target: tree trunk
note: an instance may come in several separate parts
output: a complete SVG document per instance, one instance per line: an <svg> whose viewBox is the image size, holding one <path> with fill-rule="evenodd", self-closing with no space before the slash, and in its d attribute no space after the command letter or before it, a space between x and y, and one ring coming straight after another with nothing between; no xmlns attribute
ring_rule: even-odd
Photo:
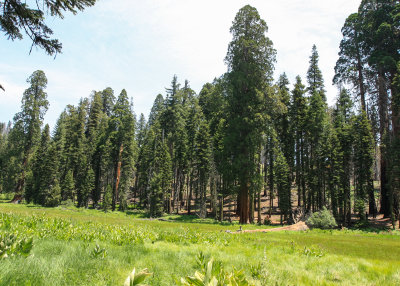
<svg viewBox="0 0 400 286"><path fill-rule="evenodd" d="M380 153L381 157L380 164L381 177L380 175L381 183L381 206L380 213L384 214L384 217L390 217L391 215L390 208L391 210L391 202L392 200L390 192L388 170L387 153L386 155L387 150L385 146L388 142L387 138L389 129L388 108L388 96L384 76L380 70L378 77L378 102L380 125Z"/></svg>
<svg viewBox="0 0 400 286"><path fill-rule="evenodd" d="M222 194L220 197L220 201L219 216L219 221L221 222L223 221L224 207L224 197Z"/></svg>
<svg viewBox="0 0 400 286"><path fill-rule="evenodd" d="M376 216L376 207L374 191L373 183L373 179L371 177L368 182L368 188L369 206L369 214L373 216L374 219Z"/></svg>
<svg viewBox="0 0 400 286"><path fill-rule="evenodd" d="M116 167L115 178L114 191L112 203L112 210L115 211L117 200L118 202L118 195L119 197L118 191L120 180L121 171L122 159L123 145L122 143L119 149L118 157Z"/></svg>
<svg viewBox="0 0 400 286"><path fill-rule="evenodd" d="M252 225L254 222L254 216L255 208L254 210L255 202L255 198L254 193L253 191L250 195L250 201L249 206L250 204L249 213L249 221Z"/></svg>
<svg viewBox="0 0 400 286"><path fill-rule="evenodd" d="M258 224L261 224L262 223L261 212L261 191L259 191L258 194L258 200L257 198L258 204L258 209L257 207L258 213L257 220Z"/></svg>
<svg viewBox="0 0 400 286"><path fill-rule="evenodd" d="M246 182L241 182L240 187L239 199L240 205L240 212L239 217L240 215L240 224L247 224L249 221L249 190L248 183Z"/></svg>

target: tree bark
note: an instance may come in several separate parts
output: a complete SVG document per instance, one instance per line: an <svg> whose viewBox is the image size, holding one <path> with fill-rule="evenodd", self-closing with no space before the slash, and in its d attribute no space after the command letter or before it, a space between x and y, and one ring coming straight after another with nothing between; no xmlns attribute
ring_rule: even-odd
<svg viewBox="0 0 400 286"><path fill-rule="evenodd" d="M239 216L240 214L240 224L247 224L249 221L249 190L248 183L246 182L242 182L240 185L240 191L239 195L240 209Z"/></svg>
<svg viewBox="0 0 400 286"><path fill-rule="evenodd" d="M118 191L120 180L121 171L122 159L122 153L124 148L122 143L119 149L118 157L116 167L116 172L115 176L116 176L115 180L114 189L114 193L112 203L112 210L115 211L117 200L118 202L118 195L119 197Z"/></svg>
<svg viewBox="0 0 400 286"><path fill-rule="evenodd" d="M381 157L380 164L381 177L380 175L381 191L381 207L380 212L386 217L390 217L391 213L391 197L389 185L388 168L387 156L386 155L387 150L385 146L388 142L387 138L389 129L388 106L388 96L384 76L380 70L378 77L378 104L380 124L380 153Z"/></svg>

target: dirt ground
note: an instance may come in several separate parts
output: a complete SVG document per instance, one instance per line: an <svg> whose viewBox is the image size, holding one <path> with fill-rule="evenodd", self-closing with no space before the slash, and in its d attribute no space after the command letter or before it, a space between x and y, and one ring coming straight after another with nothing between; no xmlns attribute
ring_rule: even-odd
<svg viewBox="0 0 400 286"><path fill-rule="evenodd" d="M281 225L280 218L281 220L280 213L278 206L278 199L274 198L273 202L273 206L270 212L270 203L269 196L261 196L261 220L263 223L266 218L269 218L271 225ZM240 217L236 215L236 201L231 198L226 198L224 202L224 220L238 221ZM383 218L383 215L379 215L375 218L369 215L368 219L371 227L385 229L383 228L391 229L391 222L389 218ZM304 222L300 222L289 226L281 227L271 230L273 229L267 231L290 230L301 230L308 229ZM294 210L298 206L297 201L297 197L296 192L297 191L293 190L292 194L292 205ZM187 213L186 206L181 208L179 213L183 214ZM358 217L353 214L352 221L354 222L358 222ZM254 214L255 221L257 221L258 217L257 207ZM399 229L399 223L400 222L396 221L396 229ZM250 232L264 231L266 230L253 230ZM211 212L210 206L208 206L208 211ZM192 205L193 207L195 203L193 200Z"/></svg>

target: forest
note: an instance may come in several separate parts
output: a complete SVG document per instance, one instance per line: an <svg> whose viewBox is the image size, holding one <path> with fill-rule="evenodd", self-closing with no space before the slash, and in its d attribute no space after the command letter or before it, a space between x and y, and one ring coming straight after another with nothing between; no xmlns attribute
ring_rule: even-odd
<svg viewBox="0 0 400 286"><path fill-rule="evenodd" d="M362 222L380 213L391 219L393 227L399 218L400 180L400 54L400 4L396 1L369 1L363 0L357 13L349 15L342 28L343 34L333 80L338 89L335 106L327 106L324 79L318 65L319 57L316 45L311 48L306 79L299 77L291 84L284 72L276 81L273 76L276 53L272 40L267 37L268 27L255 8L247 5L237 13L230 30L232 37L225 59L227 72L203 86L199 93L192 90L187 79L182 85L175 74L163 94L158 94L149 115L136 115L133 108L134 101L123 89L119 94L110 87L81 98L78 104L65 107L52 131L42 121L49 107L46 90L47 80L45 72L37 70L27 80L27 88L22 95L21 109L10 122L0 124L0 193L14 193L13 200L53 207L67 202L78 207L124 211L131 208L144 209L153 217L176 213L196 214L202 218L210 216L221 221L238 215L240 223L262 223L273 211L279 213L281 223L293 223L294 211L315 212L326 206L341 225L350 225L353 214ZM268 207L261 209L262 199L268 200Z"/></svg>
<svg viewBox="0 0 400 286"><path fill-rule="evenodd" d="M333 79L323 79L317 45L311 46L305 78L297 76L292 84L285 72L274 78L278 52L268 34L268 26L254 6L246 5L237 12L230 29L231 38L224 60L226 72L202 86L199 93L192 89L189 80L181 80L174 74L169 86L156 95L149 115L135 113L135 96L109 87L81 95L81 99L65 106L53 127L46 123L45 116L49 109L48 79L44 70L36 70L27 78L20 109L9 122L0 122L0 285L180 285L184 286L333 285L400 285L400 2L396 0L362 0L357 11L345 19ZM34 8L18 0L0 1L0 29L11 41L27 35L32 41L32 47L39 47L52 56L62 52L62 46L45 20L49 15L62 18L65 11L75 13L96 4L96 0L37 0ZM336 102L329 107L327 89L332 82L337 90ZM0 94L8 91L8 86L0 81Z"/></svg>

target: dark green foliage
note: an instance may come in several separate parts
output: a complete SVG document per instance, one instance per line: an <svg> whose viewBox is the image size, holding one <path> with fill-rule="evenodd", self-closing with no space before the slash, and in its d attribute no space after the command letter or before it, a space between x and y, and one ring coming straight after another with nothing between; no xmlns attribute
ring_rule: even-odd
<svg viewBox="0 0 400 286"><path fill-rule="evenodd" d="M380 209L386 217L399 217L400 190L399 135L400 127L399 42L398 32L400 7L398 1L378 0L366 0L361 3L359 11L348 17L342 29L343 35L334 80L340 90L335 106L328 107L324 89L323 76L318 64L319 57L315 44L312 49L307 74L307 87L297 76L292 89L284 72L274 84L273 73L276 53L270 40L266 35L268 27L255 8L247 5L238 11L231 28L232 38L225 59L228 69L227 73L205 84L198 95L191 88L187 79L182 85L175 74L164 95L157 95L147 121L142 113L136 123L132 101L123 89L116 100L112 88L92 92L89 98L82 98L77 106L70 105L62 112L52 133L47 126L41 130L44 115L48 107L45 91L47 80L43 72L36 70L28 80L30 87L24 92L21 111L15 115L13 125L0 124L0 192L16 192L15 201L23 199L46 206L73 203L80 207L114 209L145 208L151 217L158 217L165 213L195 213L204 219L207 215L224 220L236 211L241 223L253 222L272 221L265 214L280 213L282 223L297 221L297 212L315 212L327 206L341 225L350 226L352 214L357 213L363 220L368 207L369 216L378 214L373 184L380 178Z"/></svg>
<svg viewBox="0 0 400 286"><path fill-rule="evenodd" d="M21 154L22 160L21 173L15 188L15 193L20 194L23 192L25 183L25 172L29 170L31 157L39 140L40 134L40 128L43 122L43 118L48 108L47 94L45 91L47 84L47 79L43 71L37 70L26 80L31 86L23 92L21 111L14 116L14 130L12 139L16 144L15 148L17 153Z"/></svg>
<svg viewBox="0 0 400 286"><path fill-rule="evenodd" d="M48 55L52 55L61 52L62 44L56 39L51 39L50 36L54 33L47 24L45 20L45 14L48 13L53 17L63 18L63 12L71 12L76 15L77 10L84 10L85 7L94 5L96 0L61 0L55 1L39 0L31 7L25 1L15 0L5 0L0 2L0 27L7 37L12 40L24 38L22 33L26 33L28 37L32 40L32 47L36 46L44 49Z"/></svg>
<svg viewBox="0 0 400 286"><path fill-rule="evenodd" d="M227 83L228 81L227 108L227 127L225 141L225 145L228 152L228 158L232 158L230 167L239 185L240 217L240 223L247 223L249 219L249 185L258 170L254 158L255 154L261 143L263 129L266 118L264 111L265 105L265 93L267 86L271 83L276 53L272 46L272 41L265 35L268 29L265 21L261 19L256 8L247 5L240 9L236 16L231 28L232 40L229 45L225 60L228 66Z"/></svg>
<svg viewBox="0 0 400 286"><path fill-rule="evenodd" d="M74 199L76 193L75 189L75 185L74 181L73 174L72 170L68 170L65 177L63 181L62 188L62 200L64 200L64 201L69 199L72 200Z"/></svg>
<svg viewBox="0 0 400 286"><path fill-rule="evenodd" d="M112 187L109 185L107 185L107 187L105 189L102 202L102 209L106 212L111 208L112 200Z"/></svg>
<svg viewBox="0 0 400 286"><path fill-rule="evenodd" d="M110 145L110 157L113 167L113 193L112 208L114 211L118 200L120 203L120 209L126 209L126 195L131 184L131 178L134 167L134 161L136 149L135 139L135 127L136 121L133 113L132 106L128 99L126 91L122 90L113 108L112 116L110 118L108 134Z"/></svg>
<svg viewBox="0 0 400 286"><path fill-rule="evenodd" d="M275 169L276 182L279 200L279 206L281 213L281 217L283 214L285 220L287 220L291 214L291 183L290 176L289 167L285 158L282 152L278 149L274 167ZM282 217L281 222L282 224Z"/></svg>
<svg viewBox="0 0 400 286"><path fill-rule="evenodd" d="M170 155L165 141L162 137L162 134L156 134L152 140L152 144L154 152L151 158L151 163L149 172L151 177L149 185L150 189L150 202L149 200L150 208L150 215L153 217L157 217L161 216L164 210L164 200L169 194L170 185L171 181L171 170L172 164ZM150 132L154 132L152 129Z"/></svg>
<svg viewBox="0 0 400 286"><path fill-rule="evenodd" d="M211 142L209 132L209 127L203 118L200 123L198 130L195 136L195 163L198 174L198 179L200 199L200 218L206 218L206 205L207 187L210 174L212 156L211 158Z"/></svg>
<svg viewBox="0 0 400 286"><path fill-rule="evenodd" d="M308 90L310 94L314 94L316 92L323 94L324 92L324 83L321 70L319 68L318 64L319 60L319 56L315 45L313 45L312 49L312 53L310 57L309 66L307 73Z"/></svg>
<svg viewBox="0 0 400 286"><path fill-rule="evenodd" d="M306 224L311 228L331 229L337 227L337 223L336 223L335 219L330 212L326 207L323 207L321 211L315 212L307 219Z"/></svg>
<svg viewBox="0 0 400 286"><path fill-rule="evenodd" d="M58 161L57 152L55 144L51 142L48 125L46 125L42 133L40 145L38 147L32 168L32 174L31 183L27 186L26 193L27 202L31 200L36 203L45 206L57 206L61 200L61 190L58 179Z"/></svg>
<svg viewBox="0 0 400 286"><path fill-rule="evenodd" d="M361 219L365 219L365 205L368 200L369 188L371 188L370 182L372 175L372 170L374 150L374 143L371 130L371 127L365 112L363 111L354 119L354 127L353 131L354 137L354 170L356 179L355 190L355 210L359 215Z"/></svg>

